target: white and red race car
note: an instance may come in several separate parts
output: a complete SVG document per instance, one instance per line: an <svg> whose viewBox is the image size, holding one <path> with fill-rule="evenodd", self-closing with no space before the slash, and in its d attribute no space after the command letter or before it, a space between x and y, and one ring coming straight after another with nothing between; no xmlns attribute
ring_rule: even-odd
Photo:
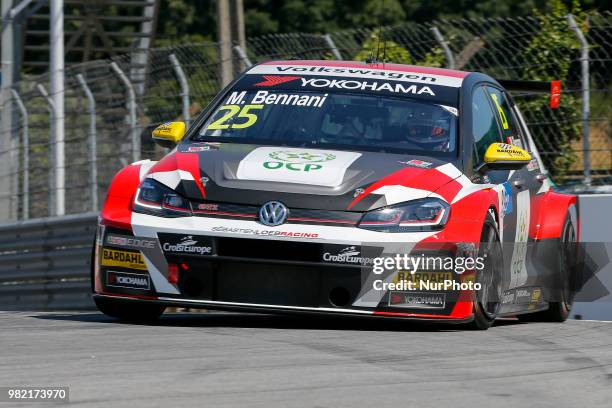
<svg viewBox="0 0 612 408"><path fill-rule="evenodd" d="M321 61L272 61L253 66L218 94L186 132L184 122L166 122L153 132L154 141L173 150L159 162L145 160L129 165L114 177L101 213L92 269L94 299L100 311L117 318L147 320L159 317L167 306L246 311L389 317L468 324L486 330L497 317L515 315L558 321L566 320L572 301L572 277L578 231L576 196L552 192L547 174L525 122L503 85L485 74L395 64ZM511 86L538 87L542 84L508 81Z"/></svg>

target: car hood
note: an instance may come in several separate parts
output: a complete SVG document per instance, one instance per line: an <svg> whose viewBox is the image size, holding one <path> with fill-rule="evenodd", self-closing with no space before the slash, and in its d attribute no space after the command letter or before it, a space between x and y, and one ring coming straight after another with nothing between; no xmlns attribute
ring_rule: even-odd
<svg viewBox="0 0 612 408"><path fill-rule="evenodd" d="M179 146L149 170L147 177L153 178L192 200L251 205L260 205L271 200L277 200L292 208L350 211L366 211L401 201L426 197L461 174L452 164L454 171L444 174L439 171L441 167L448 167L449 162L427 157L375 152L304 148L227 143L187 143Z"/></svg>

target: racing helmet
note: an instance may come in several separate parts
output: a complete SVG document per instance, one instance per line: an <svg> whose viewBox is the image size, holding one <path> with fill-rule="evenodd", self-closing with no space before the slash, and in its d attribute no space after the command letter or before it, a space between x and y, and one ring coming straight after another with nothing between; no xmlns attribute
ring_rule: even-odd
<svg viewBox="0 0 612 408"><path fill-rule="evenodd" d="M435 114L433 106L427 106L423 105L415 108L411 113L407 122L407 129L406 140L419 146L424 150L433 151L447 151L450 147L450 129L451 117L449 113L436 109Z"/></svg>

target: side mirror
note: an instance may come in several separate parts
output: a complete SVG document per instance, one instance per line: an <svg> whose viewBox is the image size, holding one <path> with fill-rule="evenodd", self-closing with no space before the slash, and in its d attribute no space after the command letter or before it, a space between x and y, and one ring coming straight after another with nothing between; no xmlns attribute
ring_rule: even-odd
<svg viewBox="0 0 612 408"><path fill-rule="evenodd" d="M186 130L186 126L184 122L167 122L158 126L153 130L152 135L154 142L164 147L170 148L177 144L182 139L185 134Z"/></svg>
<svg viewBox="0 0 612 408"><path fill-rule="evenodd" d="M479 172L483 172L487 170L517 170L528 164L532 158L528 152L516 146L503 143L492 143L487 149L484 156L484 162L478 169Z"/></svg>

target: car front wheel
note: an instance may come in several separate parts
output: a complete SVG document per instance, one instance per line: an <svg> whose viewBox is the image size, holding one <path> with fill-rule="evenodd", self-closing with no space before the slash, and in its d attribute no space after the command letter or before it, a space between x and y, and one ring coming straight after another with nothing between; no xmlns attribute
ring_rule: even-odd
<svg viewBox="0 0 612 408"><path fill-rule="evenodd" d="M483 258L484 262L484 267L480 270L476 271L476 282L481 283L481 289L476 292L476 297L474 303L474 320L470 323L471 328L479 330L485 330L492 326L497 315L500 305L502 286L503 255L498 228L493 214L489 211L484 221L479 250L479 257Z"/></svg>

